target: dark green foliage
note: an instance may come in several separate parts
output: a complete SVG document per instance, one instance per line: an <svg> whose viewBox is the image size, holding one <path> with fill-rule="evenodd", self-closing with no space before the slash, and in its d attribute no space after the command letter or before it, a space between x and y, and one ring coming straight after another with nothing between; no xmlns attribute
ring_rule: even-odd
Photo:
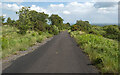
<svg viewBox="0 0 120 75"><path fill-rule="evenodd" d="M120 34L119 26L115 25L107 25L109 26L105 26L104 25L103 30L106 31L106 34L103 36L110 39L118 40L119 39L118 35Z"/></svg>
<svg viewBox="0 0 120 75"><path fill-rule="evenodd" d="M118 35L119 34L119 30L118 27L110 26L106 29L106 31L109 35L110 34Z"/></svg>
<svg viewBox="0 0 120 75"><path fill-rule="evenodd" d="M9 43L8 41L9 40L4 37L2 37L2 46L1 44L2 49L3 49L7 48Z"/></svg>
<svg viewBox="0 0 120 75"><path fill-rule="evenodd" d="M37 33L40 35L43 33L40 31Z"/></svg>
<svg viewBox="0 0 120 75"><path fill-rule="evenodd" d="M19 14L19 20L15 23L19 30L20 30L20 34L22 34L26 33L27 30L34 30L39 32L40 31L45 32L50 30L50 28L48 24L47 23L48 18L48 14L46 14L43 12L39 12L32 10L29 9L29 7L22 7L24 8L20 9L20 11L16 13Z"/></svg>
<svg viewBox="0 0 120 75"><path fill-rule="evenodd" d="M23 35L27 33L25 32L29 29L28 25L21 25L18 27L19 31L18 33L20 34L24 34Z"/></svg>
<svg viewBox="0 0 120 75"><path fill-rule="evenodd" d="M4 16L0 16L0 23L4 23L5 19Z"/></svg>
<svg viewBox="0 0 120 75"><path fill-rule="evenodd" d="M120 38L118 37L120 34L120 29L119 31L120 26L116 25L112 25L102 26L104 27L100 26L96 26L96 25L91 26L88 21L84 21L80 20L75 23L77 24L72 25L71 28L72 31L85 31L86 33L93 34L105 37L106 38L117 40Z"/></svg>
<svg viewBox="0 0 120 75"><path fill-rule="evenodd" d="M57 26L53 25L51 26L50 27L50 28L48 32L51 34L57 35L59 32L59 30Z"/></svg>
<svg viewBox="0 0 120 75"><path fill-rule="evenodd" d="M11 18L9 16L7 19L7 24L11 26L15 26L15 20L11 20Z"/></svg>
<svg viewBox="0 0 120 75"><path fill-rule="evenodd" d="M39 32L39 36L41 33L42 32L47 32L47 31L52 34L56 34L55 35L59 33L58 26L59 28L59 24L61 27L61 24L63 24L62 18L57 15L52 15L49 19L51 20L52 24L55 24L53 22L55 21L55 23L56 23L58 27L54 26L55 25L51 25L51 26L47 24L48 14L43 13L45 12L40 13L33 10L30 11L29 8L25 7L23 8L18 12L16 13L19 14L19 21L17 21L21 24L18 26L19 31L20 29L19 33L21 34L25 34L27 30L34 30ZM56 22L55 20L57 19L53 18L53 16L54 16L60 21L58 22L59 21Z"/></svg>
<svg viewBox="0 0 120 75"><path fill-rule="evenodd" d="M32 33L32 36L36 36L36 34L34 33Z"/></svg>
<svg viewBox="0 0 120 75"><path fill-rule="evenodd" d="M10 17L8 17L7 20L7 24L10 25L11 25L12 21Z"/></svg>
<svg viewBox="0 0 120 75"><path fill-rule="evenodd" d="M53 14L49 17L50 22L51 20L51 25L54 25L58 27L60 31L61 30L63 29L63 20L60 16Z"/></svg>
<svg viewBox="0 0 120 75"><path fill-rule="evenodd" d="M86 21L78 20L75 25L71 26L71 30L74 31L79 30L84 31L88 33L91 29L92 28L88 21Z"/></svg>
<svg viewBox="0 0 120 75"><path fill-rule="evenodd" d="M9 18L8 16L7 23L7 24L18 28L19 29L18 33L21 34L27 34L25 33L29 30L34 30L40 32L39 34L40 36L41 32L48 32L52 34L56 34L55 35L59 33L59 30L61 30L69 28L70 24L69 23L65 24L63 24L63 20L60 16L56 15L54 15L54 14L49 17L48 16L50 15L43 13L45 12L38 12L34 10L30 10L30 7L23 7L17 12L15 13L19 15L19 19L15 21L16 20L11 20L10 16ZM51 25L48 25L48 19L50 23L51 21Z"/></svg>
<svg viewBox="0 0 120 75"><path fill-rule="evenodd" d="M86 21L78 20L76 23L76 25L79 25L81 27L79 29L86 32L89 32L91 29L92 28L88 21Z"/></svg>
<svg viewBox="0 0 120 75"><path fill-rule="evenodd" d="M120 33L119 26L115 25L109 25L105 26L102 26L104 27L98 26L92 26L92 30L88 32L91 34L101 35L101 36L111 39L118 40L118 36Z"/></svg>
<svg viewBox="0 0 120 75"><path fill-rule="evenodd" d="M104 65L102 63L102 61L103 63L102 58L99 57L99 58L94 59L92 62L93 65L98 65L99 64Z"/></svg>
<svg viewBox="0 0 120 75"><path fill-rule="evenodd" d="M80 25L72 25L71 28L72 31L76 31L81 30Z"/></svg>
<svg viewBox="0 0 120 75"><path fill-rule="evenodd" d="M69 29L70 27L70 23L67 22L66 24L63 24L63 28L65 29Z"/></svg>

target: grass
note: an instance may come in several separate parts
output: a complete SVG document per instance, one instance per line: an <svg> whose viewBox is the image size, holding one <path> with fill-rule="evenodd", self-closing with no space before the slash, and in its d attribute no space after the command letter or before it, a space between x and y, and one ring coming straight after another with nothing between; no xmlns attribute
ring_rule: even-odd
<svg viewBox="0 0 120 75"><path fill-rule="evenodd" d="M84 52L87 53L90 59L94 65L100 69L102 73L118 73L118 52L119 54L118 45L118 41L113 40L105 38L104 37L92 34L84 34L86 33L82 34L79 34L79 31L73 31L75 32L70 32L71 36L75 38L76 40L76 41L81 48L84 49Z"/></svg>
<svg viewBox="0 0 120 75"><path fill-rule="evenodd" d="M27 50L27 48L35 44L36 44L36 42L42 43L41 42L45 39L53 36L47 32L41 32L41 34L37 33L39 32L31 31L26 31L28 32L24 35L21 35L17 33L18 29L14 27L12 27L5 25L7 26L2 26L2 37L1 35L2 42L2 46L1 44L2 50L2 58L4 58L10 56L12 54L16 54L17 51L23 51Z"/></svg>

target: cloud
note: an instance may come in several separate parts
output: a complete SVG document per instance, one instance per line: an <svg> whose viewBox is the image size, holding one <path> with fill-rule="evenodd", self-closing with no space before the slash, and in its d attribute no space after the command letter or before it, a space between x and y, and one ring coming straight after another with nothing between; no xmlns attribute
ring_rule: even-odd
<svg viewBox="0 0 120 75"><path fill-rule="evenodd" d="M8 15L4 14L2 15L5 17Z"/></svg>
<svg viewBox="0 0 120 75"><path fill-rule="evenodd" d="M63 11L63 14L70 14L70 12L68 11Z"/></svg>
<svg viewBox="0 0 120 75"><path fill-rule="evenodd" d="M18 11L23 7L25 6L14 4L5 4L4 2L3 7L3 9L5 9L13 11ZM32 5L30 9L31 10L36 10L38 12L44 12L48 14L49 14L46 9L40 7L35 5Z"/></svg>
<svg viewBox="0 0 120 75"><path fill-rule="evenodd" d="M2 5L3 9L5 9L13 11L19 11L19 9L20 9L25 6L19 6L16 4L4 4Z"/></svg>
<svg viewBox="0 0 120 75"><path fill-rule="evenodd" d="M32 10L36 10L38 12L43 12L47 13L47 10L35 5L32 5L30 9Z"/></svg>
<svg viewBox="0 0 120 75"><path fill-rule="evenodd" d="M2 8L2 2L0 2L0 8Z"/></svg>
<svg viewBox="0 0 120 75"><path fill-rule="evenodd" d="M50 7L54 7L52 8L57 7L64 7L64 4L50 4Z"/></svg>
<svg viewBox="0 0 120 75"><path fill-rule="evenodd" d="M112 13L116 13L117 15L118 10L118 6L117 5L113 7L106 7L98 8L98 12L104 14Z"/></svg>
<svg viewBox="0 0 120 75"><path fill-rule="evenodd" d="M113 7L118 4L116 3L118 2L96 2L94 5L94 7L98 8L107 7Z"/></svg>
<svg viewBox="0 0 120 75"><path fill-rule="evenodd" d="M51 3L47 8L45 8L35 5L31 5L31 9L30 7L31 10L35 10L39 12L45 12L45 13L50 15L53 14L57 14L61 16L64 20L64 22L66 22L75 23L77 19L78 20L87 20L93 23L98 23L109 22L107 23L112 22L110 23L118 21L116 20L118 19L116 14L118 13L118 8L116 7L118 7L116 3L115 4L111 2L110 3L106 2L99 2L95 1L97 2L83 2L85 3L81 2L82 3L78 2L70 2L63 4L62 3L58 4ZM22 6L21 5L13 4L4 4L5 7L3 7L9 10L15 11L19 10Z"/></svg>
<svg viewBox="0 0 120 75"><path fill-rule="evenodd" d="M92 0L92 2L119 2L120 0Z"/></svg>

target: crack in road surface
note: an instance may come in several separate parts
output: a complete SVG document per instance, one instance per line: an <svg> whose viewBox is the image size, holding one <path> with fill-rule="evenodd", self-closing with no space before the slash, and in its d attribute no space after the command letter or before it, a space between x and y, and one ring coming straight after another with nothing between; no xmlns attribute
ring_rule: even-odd
<svg viewBox="0 0 120 75"><path fill-rule="evenodd" d="M11 65L4 70L3 69L3 73L98 73L98 70L92 65L88 65L92 63L90 61L89 59L80 49L77 45L74 39L70 37L70 36L67 31L63 31L65 32L62 32L58 35L54 36L52 40L49 41L44 45L40 47L31 53L27 54L26 55L19 58L12 62L12 65Z"/></svg>

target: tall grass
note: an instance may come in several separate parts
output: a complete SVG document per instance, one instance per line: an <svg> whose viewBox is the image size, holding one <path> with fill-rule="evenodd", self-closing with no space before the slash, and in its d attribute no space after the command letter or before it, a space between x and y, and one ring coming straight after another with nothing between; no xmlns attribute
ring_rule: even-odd
<svg viewBox="0 0 120 75"><path fill-rule="evenodd" d="M45 39L51 37L52 37L52 35L46 32L41 32L41 34L37 33L39 32L31 31L26 31L28 32L24 35L21 35L17 33L18 29L14 27L7 26L3 26L2 29L2 35L3 35L1 39L2 39L2 46L1 44L2 50L2 58L6 57L12 54L16 54L17 51L22 51L27 50L27 48L35 44L37 43L35 42L41 42Z"/></svg>
<svg viewBox="0 0 120 75"><path fill-rule="evenodd" d="M77 43L79 44L82 49L84 49L84 53L85 51L89 56L89 57L93 64L97 66L101 71L101 72L106 73L117 73L118 71L118 52L119 54L118 47L118 43L117 41L105 38L104 37L91 34L83 34L81 35L77 32L79 31L73 31L75 32L71 32L71 36L75 38Z"/></svg>

